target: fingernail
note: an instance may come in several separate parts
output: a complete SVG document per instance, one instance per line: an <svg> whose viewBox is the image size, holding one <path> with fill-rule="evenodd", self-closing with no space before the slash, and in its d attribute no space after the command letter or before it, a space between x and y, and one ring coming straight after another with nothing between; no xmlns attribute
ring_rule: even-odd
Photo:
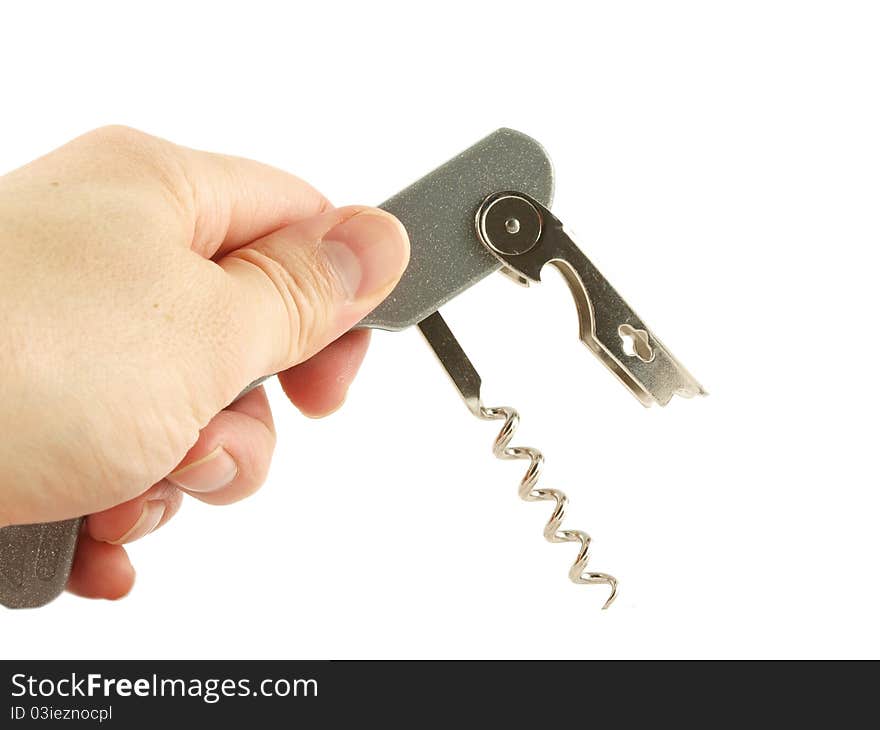
<svg viewBox="0 0 880 730"><path fill-rule="evenodd" d="M400 222L390 214L374 209L366 209L330 229L323 237L321 246L348 299L352 301L363 298L370 298L385 290L393 282L397 280L405 267L409 256L409 241L405 230Z"/></svg>
<svg viewBox="0 0 880 730"><path fill-rule="evenodd" d="M135 524L122 536L116 540L110 542L114 544L123 544L135 541L144 537L156 529L164 516L166 509L166 504L162 501L152 500L144 503L141 514Z"/></svg>
<svg viewBox="0 0 880 730"><path fill-rule="evenodd" d="M201 493L214 492L231 484L238 472L237 464L223 447L218 447L206 456L176 471L167 477L168 481L187 491Z"/></svg>

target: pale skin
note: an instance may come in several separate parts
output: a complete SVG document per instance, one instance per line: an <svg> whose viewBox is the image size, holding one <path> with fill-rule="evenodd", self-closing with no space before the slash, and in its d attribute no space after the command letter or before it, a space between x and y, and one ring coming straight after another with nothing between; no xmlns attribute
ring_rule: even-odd
<svg viewBox="0 0 880 730"><path fill-rule="evenodd" d="M322 417L339 408L367 350L369 333L351 328L390 293L408 263L409 243L403 226L389 214L363 206L337 208L307 183L287 173L252 161L188 149L128 128L110 127L93 131L0 179L0 361L0 526L50 521L87 514L68 589L85 597L117 599L131 591L135 575L123 545L153 533L176 514L185 495L221 506L250 496L265 480L276 440L272 417L263 387L235 400L244 387L260 376L277 372L287 398L307 416Z"/></svg>

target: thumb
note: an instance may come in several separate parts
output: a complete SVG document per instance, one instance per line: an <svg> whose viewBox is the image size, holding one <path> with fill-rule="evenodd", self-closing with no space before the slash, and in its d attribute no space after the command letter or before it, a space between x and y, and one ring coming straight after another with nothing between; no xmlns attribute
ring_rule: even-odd
<svg viewBox="0 0 880 730"><path fill-rule="evenodd" d="M392 291L409 261L409 242L405 229L395 217L378 209L358 206L336 209L299 221L232 252L219 262L232 279L234 302L242 356L247 363L248 377L254 378L287 369L307 359L355 325Z"/></svg>

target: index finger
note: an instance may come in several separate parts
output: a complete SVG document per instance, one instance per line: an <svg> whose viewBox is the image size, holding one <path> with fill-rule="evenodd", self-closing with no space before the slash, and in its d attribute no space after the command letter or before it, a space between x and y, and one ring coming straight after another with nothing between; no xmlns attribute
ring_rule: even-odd
<svg viewBox="0 0 880 730"><path fill-rule="evenodd" d="M177 154L183 169L183 181L192 197L193 232L192 249L207 258L221 257L227 253L299 220L317 215L331 208L330 202L316 189L298 177L271 166L248 159L177 147Z"/></svg>
<svg viewBox="0 0 880 730"><path fill-rule="evenodd" d="M206 258L221 256L296 221L312 217L333 207L322 194L300 178L268 165L246 159L190 149L128 127L108 126L88 132L49 154L3 177L8 183L22 177L29 180L41 174L51 180L57 180L60 168L68 182L85 183L93 187L101 180L119 191L146 189L160 193L164 201L173 203L173 212L185 231L186 245Z"/></svg>

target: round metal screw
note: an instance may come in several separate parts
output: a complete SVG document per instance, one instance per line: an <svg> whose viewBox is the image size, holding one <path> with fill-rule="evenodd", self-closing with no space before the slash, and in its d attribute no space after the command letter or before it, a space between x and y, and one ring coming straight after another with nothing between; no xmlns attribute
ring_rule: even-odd
<svg viewBox="0 0 880 730"><path fill-rule="evenodd" d="M506 192L493 194L484 201L476 216L477 231L481 241L493 251L504 256L512 256L524 254L534 248L541 238L543 220L537 208L522 195L514 192Z"/></svg>

